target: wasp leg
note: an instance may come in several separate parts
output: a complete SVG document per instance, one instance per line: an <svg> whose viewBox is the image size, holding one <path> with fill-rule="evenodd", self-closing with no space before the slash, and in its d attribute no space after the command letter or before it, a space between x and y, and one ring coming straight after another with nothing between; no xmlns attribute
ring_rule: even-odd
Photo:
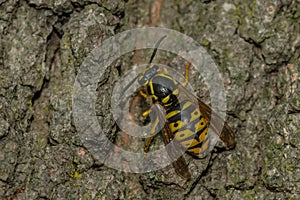
<svg viewBox="0 0 300 200"><path fill-rule="evenodd" d="M147 99L148 98L150 97L146 94L148 93L146 93L142 90L139 91L141 92L139 92L141 96ZM149 116L149 114L151 110L149 109L148 109L142 113L142 116L145 117Z"/></svg>
<svg viewBox="0 0 300 200"><path fill-rule="evenodd" d="M149 97L147 93L143 90L141 90L140 89L139 94L146 99L150 98ZM149 109L148 109L142 113L142 116L145 117L149 116L149 114L151 110Z"/></svg>
<svg viewBox="0 0 300 200"><path fill-rule="evenodd" d="M144 117L150 116L149 115L149 114L151 111L151 109L149 109L145 111L142 113L143 118Z"/></svg>
<svg viewBox="0 0 300 200"><path fill-rule="evenodd" d="M144 147L144 153L147 153L149 149L151 143L153 139L153 137L157 131L157 130L159 126L159 121L160 123L159 117L156 117L154 123L153 122L152 127L148 138L146 139Z"/></svg>
<svg viewBox="0 0 300 200"><path fill-rule="evenodd" d="M185 82L183 83L182 84L183 87L186 87L188 83L189 79L189 71L191 64L192 63L188 62L185 67Z"/></svg>
<svg viewBox="0 0 300 200"><path fill-rule="evenodd" d="M139 93L141 96L147 99L149 97L145 91L141 90L140 89Z"/></svg>
<svg viewBox="0 0 300 200"><path fill-rule="evenodd" d="M161 114L159 109L156 108L160 105L155 104L152 108L153 109L148 109L150 110L149 114L151 119L154 119L154 123L153 121L149 136L146 140L145 142L144 149L144 153L147 153L148 151L154 135L162 130L165 124L165 120L166 121L163 115Z"/></svg>

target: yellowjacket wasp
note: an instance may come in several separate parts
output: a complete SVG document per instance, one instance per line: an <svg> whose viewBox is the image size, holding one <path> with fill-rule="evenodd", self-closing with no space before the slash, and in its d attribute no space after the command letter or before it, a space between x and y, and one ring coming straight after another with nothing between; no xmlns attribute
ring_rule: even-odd
<svg viewBox="0 0 300 200"><path fill-rule="evenodd" d="M184 178L189 179L191 175L185 160L182 155L178 157L175 152L183 150L195 157L202 158L210 152L214 146L211 142L211 138L208 134L208 129L210 126L228 148L233 148L235 145L234 134L228 124L208 106L186 89L190 64L189 62L186 66L185 79L185 83L180 83L171 76L168 73L167 69L151 64L154 57L161 42L167 36L163 36L157 43L152 54L148 67L141 73L137 76L123 89L124 93L136 80L143 89L139 93L146 98L151 98L152 104L156 105L150 110L146 111L143 115L146 116L150 114L154 115L154 119L149 136L145 141L144 152L147 153L155 133L161 130L165 145L169 144L174 138L177 145L173 145L173 148L167 148L167 152L171 158L175 158L172 164L177 174ZM220 131L219 124L224 124L223 129ZM165 122L163 127L159 126L161 121ZM211 121L212 114L214 115L215 119Z"/></svg>

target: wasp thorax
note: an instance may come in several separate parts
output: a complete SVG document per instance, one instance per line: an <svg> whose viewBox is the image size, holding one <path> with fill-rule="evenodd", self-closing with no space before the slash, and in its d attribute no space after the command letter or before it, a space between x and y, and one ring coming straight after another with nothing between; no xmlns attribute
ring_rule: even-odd
<svg viewBox="0 0 300 200"><path fill-rule="evenodd" d="M149 80L158 72L159 68L157 65L151 65L145 69L141 74L139 77L138 82L140 85L144 85L144 86L148 84Z"/></svg>

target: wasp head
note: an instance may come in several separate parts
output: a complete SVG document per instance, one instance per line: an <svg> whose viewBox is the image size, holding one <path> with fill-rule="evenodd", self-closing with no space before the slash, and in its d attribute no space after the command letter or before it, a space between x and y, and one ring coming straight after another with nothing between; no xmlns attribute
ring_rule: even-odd
<svg viewBox="0 0 300 200"><path fill-rule="evenodd" d="M145 69L140 75L138 79L139 84L143 86L146 86L149 82L149 81L154 75L158 73L159 69L160 68L156 65L151 65Z"/></svg>

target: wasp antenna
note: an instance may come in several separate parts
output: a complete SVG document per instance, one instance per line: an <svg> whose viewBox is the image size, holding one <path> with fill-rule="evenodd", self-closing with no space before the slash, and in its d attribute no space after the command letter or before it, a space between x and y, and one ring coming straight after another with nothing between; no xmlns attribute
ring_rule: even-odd
<svg viewBox="0 0 300 200"><path fill-rule="evenodd" d="M120 96L120 98L124 98L124 95L125 93L133 83L137 80L138 76L136 76L133 80L129 81L131 82L127 84L123 90ZM129 97L127 97L127 98L122 101L121 101L119 105L122 104L123 104L127 101Z"/></svg>
<svg viewBox="0 0 300 200"><path fill-rule="evenodd" d="M156 55L157 50L159 46L163 39L167 37L167 35L165 35L161 38L160 39L156 44L154 50L150 59L149 64L151 64L155 55Z"/></svg>

